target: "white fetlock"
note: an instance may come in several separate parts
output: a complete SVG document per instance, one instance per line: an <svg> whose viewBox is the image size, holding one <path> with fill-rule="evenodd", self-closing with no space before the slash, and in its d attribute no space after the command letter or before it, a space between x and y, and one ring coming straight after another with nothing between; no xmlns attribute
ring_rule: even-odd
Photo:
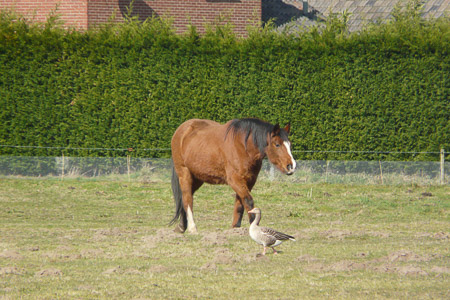
<svg viewBox="0 0 450 300"><path fill-rule="evenodd" d="M187 214L187 224L188 222L187 231L190 233L195 234L197 233L197 229L193 218L193 214L191 209L192 208L188 207Z"/></svg>

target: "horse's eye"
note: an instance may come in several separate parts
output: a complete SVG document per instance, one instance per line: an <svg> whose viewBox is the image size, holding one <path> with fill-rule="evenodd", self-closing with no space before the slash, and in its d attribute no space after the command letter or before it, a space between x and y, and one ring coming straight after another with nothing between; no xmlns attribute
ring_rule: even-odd
<svg viewBox="0 0 450 300"><path fill-rule="evenodd" d="M280 148L280 144L277 143L277 144L274 145L278 148L279 146Z"/></svg>

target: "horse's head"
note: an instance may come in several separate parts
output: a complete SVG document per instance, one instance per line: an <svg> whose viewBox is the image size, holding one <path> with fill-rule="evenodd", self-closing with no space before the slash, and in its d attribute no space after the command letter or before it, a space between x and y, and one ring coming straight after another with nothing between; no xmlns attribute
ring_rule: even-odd
<svg viewBox="0 0 450 300"><path fill-rule="evenodd" d="M275 165L280 171L288 175L292 175L294 173L296 166L296 162L291 153L291 144L288 138L288 136L290 129L289 123L285 128L281 128L277 123L274 127L273 131L269 133L268 144L265 152L267 156L271 163Z"/></svg>

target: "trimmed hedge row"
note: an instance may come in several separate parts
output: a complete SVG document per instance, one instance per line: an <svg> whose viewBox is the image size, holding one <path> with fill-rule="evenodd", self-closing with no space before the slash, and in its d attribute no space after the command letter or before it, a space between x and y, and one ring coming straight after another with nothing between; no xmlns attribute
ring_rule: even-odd
<svg viewBox="0 0 450 300"><path fill-rule="evenodd" d="M361 151L438 151L442 147L450 149L449 19L428 21L401 12L389 23L369 27L357 34L346 33L344 20L339 16L332 17L324 27L294 34L277 33L268 26L263 29L251 29L247 39L238 39L227 26L212 29L204 36L198 35L193 27L187 35L176 35L167 21L155 19L140 23L131 18L126 24L110 25L84 32L62 29L53 18L41 26L13 20L16 16L2 11L0 18L0 145L84 148L135 148L134 156L170 156L169 152L149 152L141 149L169 148L172 134L183 121L193 118L206 118L222 122L239 117L256 117L280 124L291 123L293 150ZM74 156L124 156L126 152L110 151L66 150L39 148L28 149L0 147L0 155L58 156L62 154ZM379 159L379 155L367 153L345 153L327 154L298 152L296 159ZM433 159L437 157L424 154L415 157L390 154L381 159Z"/></svg>

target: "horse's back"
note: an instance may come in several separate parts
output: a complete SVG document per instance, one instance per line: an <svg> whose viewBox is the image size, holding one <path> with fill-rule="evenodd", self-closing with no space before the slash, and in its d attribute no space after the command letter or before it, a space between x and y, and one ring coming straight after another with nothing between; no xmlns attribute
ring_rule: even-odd
<svg viewBox="0 0 450 300"><path fill-rule="evenodd" d="M211 120L203 119L190 119L181 124L177 130L187 130L185 129L194 130L199 130L207 128L211 126L220 126L221 124L217 122Z"/></svg>
<svg viewBox="0 0 450 300"><path fill-rule="evenodd" d="M187 121L186 121L179 126L175 132L172 138L172 149L177 146L178 142L183 144L187 140L192 139L200 135L205 135L210 134L214 131L211 131L221 126L221 124L211 120L199 119L192 119Z"/></svg>

